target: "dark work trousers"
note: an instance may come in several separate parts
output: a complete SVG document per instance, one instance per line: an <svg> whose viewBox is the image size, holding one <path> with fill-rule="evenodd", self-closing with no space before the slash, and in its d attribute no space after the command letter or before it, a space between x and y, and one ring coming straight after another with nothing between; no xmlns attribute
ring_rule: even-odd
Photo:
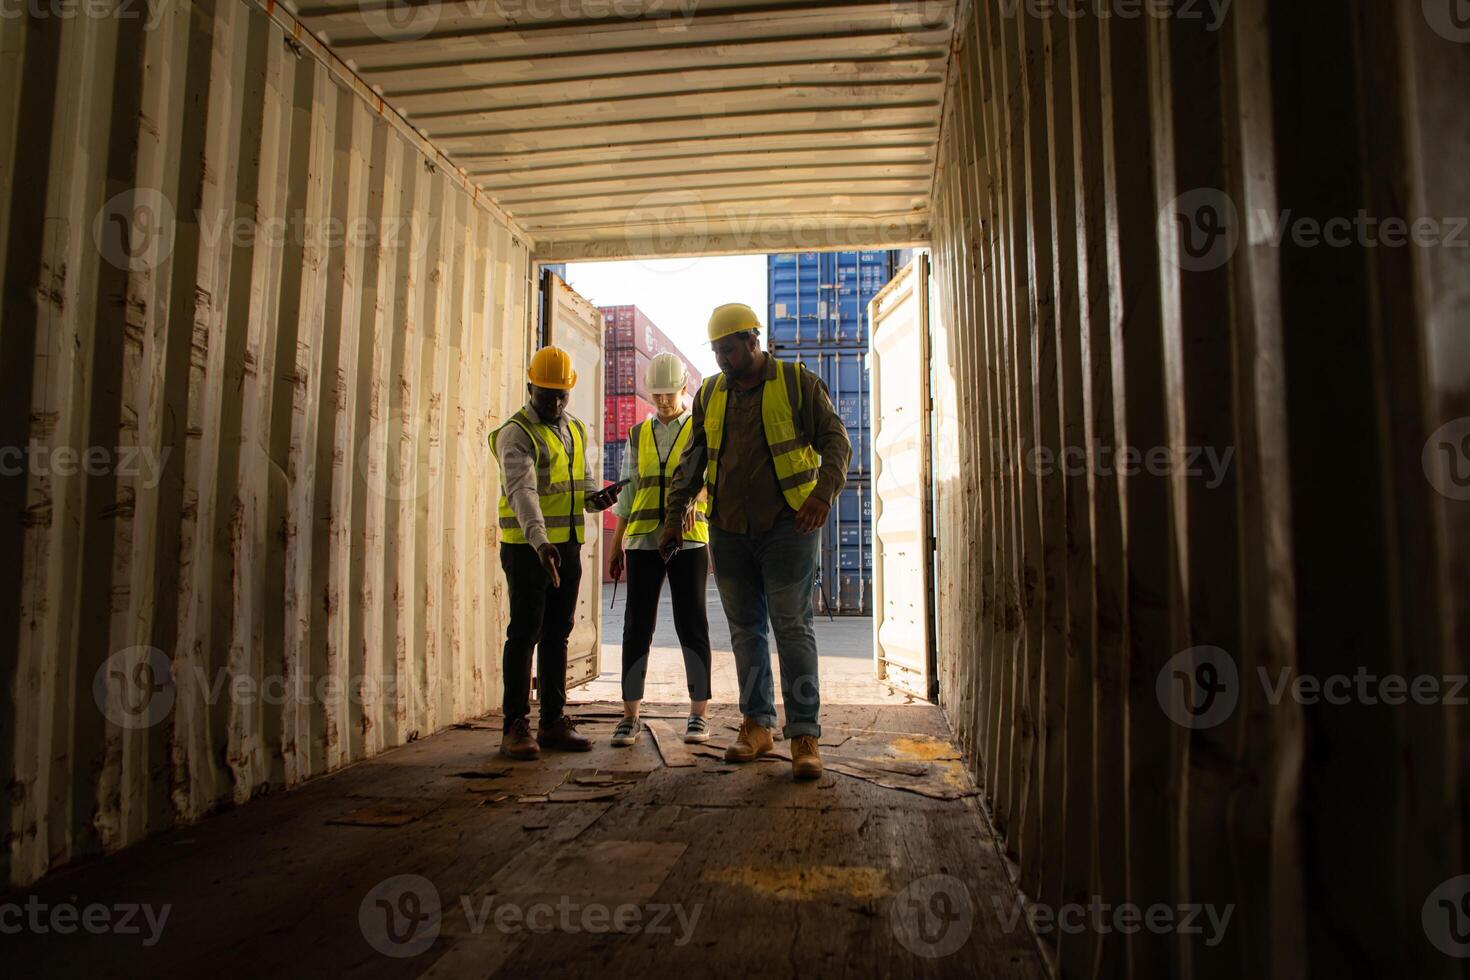
<svg viewBox="0 0 1470 980"><path fill-rule="evenodd" d="M662 586L666 575L669 581L675 627L683 652L690 701L710 700L712 659L706 610L706 585L708 573L708 547L682 549L666 565L657 551L638 549L624 550L628 585L622 648L622 694L625 701L642 701L649 652L654 632Z"/></svg>
<svg viewBox="0 0 1470 980"><path fill-rule="evenodd" d="M510 615L502 662L504 685L503 705L504 727L507 731L514 720L528 716L533 647L536 651L541 725L546 725L562 715L566 700L567 641L574 624L581 571L581 545L575 540L554 545L560 555L560 587L553 587L532 545L501 543L500 558L508 583Z"/></svg>

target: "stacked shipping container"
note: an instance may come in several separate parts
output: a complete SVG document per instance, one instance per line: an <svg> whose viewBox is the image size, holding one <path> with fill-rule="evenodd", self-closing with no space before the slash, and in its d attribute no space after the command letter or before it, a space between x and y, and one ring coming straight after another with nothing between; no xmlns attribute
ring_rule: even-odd
<svg viewBox="0 0 1470 980"><path fill-rule="evenodd" d="M609 372L613 369L615 354L617 375L608 374L606 394L638 394L651 402L643 382L644 371L649 360L661 353L674 353L685 362L691 392L700 383L701 375L681 349L635 305L600 307L604 318Z"/></svg>
<svg viewBox="0 0 1470 980"><path fill-rule="evenodd" d="M822 592L817 599L819 610L854 615L871 615L872 530L871 525L869 379L867 361L869 334L867 303L887 284L908 255L894 251L772 254L768 256L769 349L784 360L799 360L822 378L847 429L853 450L847 485L834 505L823 533L821 568Z"/></svg>

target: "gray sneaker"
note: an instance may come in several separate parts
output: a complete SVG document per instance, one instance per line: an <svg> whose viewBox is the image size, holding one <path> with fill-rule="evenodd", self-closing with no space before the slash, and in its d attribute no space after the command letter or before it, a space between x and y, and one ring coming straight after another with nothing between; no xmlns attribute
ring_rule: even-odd
<svg viewBox="0 0 1470 980"><path fill-rule="evenodd" d="M688 720L684 739L685 743L703 743L708 741L710 737L709 727L706 719L692 714Z"/></svg>
<svg viewBox="0 0 1470 980"><path fill-rule="evenodd" d="M641 719L623 717L615 728L611 740L611 745L620 747L633 745L640 736L642 729Z"/></svg>

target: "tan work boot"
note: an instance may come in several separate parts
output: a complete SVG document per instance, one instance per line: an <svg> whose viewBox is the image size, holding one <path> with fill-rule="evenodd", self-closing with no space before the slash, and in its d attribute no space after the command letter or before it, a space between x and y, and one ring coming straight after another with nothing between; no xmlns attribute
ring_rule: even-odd
<svg viewBox="0 0 1470 980"><path fill-rule="evenodd" d="M791 740L791 755L793 767L793 776L798 779L815 779L821 776L823 768L819 752L817 736L805 735L796 737Z"/></svg>
<svg viewBox="0 0 1470 980"><path fill-rule="evenodd" d="M737 739L725 750L725 761L730 762L747 762L752 761L774 750L774 741L771 731L752 718L746 717L743 721Z"/></svg>
<svg viewBox="0 0 1470 980"><path fill-rule="evenodd" d="M500 753L506 757L522 760L533 760L539 758L540 748L531 735L527 718L519 718L512 721L510 726L503 734Z"/></svg>

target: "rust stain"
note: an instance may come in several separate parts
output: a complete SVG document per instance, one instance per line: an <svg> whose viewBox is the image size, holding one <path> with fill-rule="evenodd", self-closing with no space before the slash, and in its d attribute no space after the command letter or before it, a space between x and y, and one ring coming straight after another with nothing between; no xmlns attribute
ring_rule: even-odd
<svg viewBox="0 0 1470 980"><path fill-rule="evenodd" d="M52 503L49 497L38 501L28 506L20 521L22 527L50 527L52 523L53 512Z"/></svg>
<svg viewBox="0 0 1470 980"><path fill-rule="evenodd" d="M134 517L136 504L136 491L130 484L119 484L117 500L101 508L98 516L103 519L116 518L126 520Z"/></svg>
<svg viewBox="0 0 1470 980"><path fill-rule="evenodd" d="M40 441L48 441L54 433L59 419L59 413L52 411L47 412L32 412L30 418L33 439Z"/></svg>
<svg viewBox="0 0 1470 980"><path fill-rule="evenodd" d="M814 866L802 868L780 867L733 867L708 869L701 877L705 882L740 886L768 897L786 900L807 900L840 895L860 900L876 899L890 895L895 891L884 869L873 867Z"/></svg>
<svg viewBox="0 0 1470 980"><path fill-rule="evenodd" d="M42 282L38 284L36 292L38 300L53 307L58 314L65 311L66 266L64 262L55 266L54 271L48 263L42 263Z"/></svg>
<svg viewBox="0 0 1470 980"><path fill-rule="evenodd" d="M937 764L939 773L946 784L959 791L967 792L971 790L974 785L967 770L961 761L955 760L944 760Z"/></svg>
<svg viewBox="0 0 1470 980"><path fill-rule="evenodd" d="M955 760L961 758L958 749L948 741L927 736L898 737L887 744L890 755L907 760L922 761Z"/></svg>

